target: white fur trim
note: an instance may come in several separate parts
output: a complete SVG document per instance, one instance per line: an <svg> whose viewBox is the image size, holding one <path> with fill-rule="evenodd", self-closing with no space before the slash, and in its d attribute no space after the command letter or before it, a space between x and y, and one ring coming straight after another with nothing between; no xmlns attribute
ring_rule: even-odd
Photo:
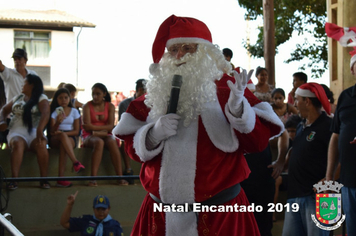
<svg viewBox="0 0 356 236"><path fill-rule="evenodd" d="M180 213L175 213L169 212L167 213L166 214L166 236L180 236L184 235L189 236L198 236L196 215L194 212Z"/></svg>
<svg viewBox="0 0 356 236"><path fill-rule="evenodd" d="M168 138L165 142L163 151L159 183L161 200L165 203L174 203L178 204L189 203L194 203L195 199L195 194L194 187L196 166L198 129L198 120L193 120L189 126L185 127L182 120L180 120L178 125L177 134Z"/></svg>
<svg viewBox="0 0 356 236"><path fill-rule="evenodd" d="M168 40L166 44L166 48L168 48L173 45L176 44L187 43L185 44L194 43L198 43L196 44L204 43L213 44L207 40L200 38L191 37L193 38L184 37L180 37L182 38L173 38Z"/></svg>
<svg viewBox="0 0 356 236"><path fill-rule="evenodd" d="M248 83L247 86L248 89L251 90L255 90L256 89L254 84L252 83Z"/></svg>
<svg viewBox="0 0 356 236"><path fill-rule="evenodd" d="M229 109L228 104L225 105L225 113L232 127L241 133L249 133L254 129L256 121L256 115L254 111L251 107L251 106L245 97L244 97L242 101L243 105L242 117L238 118L232 115Z"/></svg>
<svg viewBox="0 0 356 236"><path fill-rule="evenodd" d="M303 97L308 97L313 98L317 96L314 93L307 89L302 89L299 87L298 87L295 93L295 94L300 96Z"/></svg>
<svg viewBox="0 0 356 236"><path fill-rule="evenodd" d="M272 139L279 136L283 133L284 129L284 125L283 123L273 110L271 105L269 103L265 102L261 102L252 107L252 108L257 115L258 116L269 122L278 126L281 128L280 133L270 138L271 139Z"/></svg>
<svg viewBox="0 0 356 236"><path fill-rule="evenodd" d="M147 150L146 145L146 136L149 129L153 127L154 123L148 123L137 119L130 114L126 112L122 114L121 120L118 124L111 132L115 135L129 135L134 134L134 143L133 145L137 154L143 162L148 161L152 159L156 156L162 151L165 142L161 142L157 148L153 150Z"/></svg>
<svg viewBox="0 0 356 236"><path fill-rule="evenodd" d="M149 68L149 70L150 74L154 74L157 73L157 70L160 69L160 65L157 63L152 63Z"/></svg>
<svg viewBox="0 0 356 236"><path fill-rule="evenodd" d="M239 142L237 138L233 129L226 119L224 115L220 105L217 100L206 104L206 109L202 112L201 117L205 128L208 135L210 139L217 148L225 152L233 152L237 150L239 146Z"/></svg>
<svg viewBox="0 0 356 236"><path fill-rule="evenodd" d="M138 129L147 124L147 122L142 121L138 120L129 113L124 112L121 117L121 119L117 125L116 125L112 131L113 134L116 135L127 135L134 134Z"/></svg>
<svg viewBox="0 0 356 236"><path fill-rule="evenodd" d="M153 127L155 123L149 123L149 124L142 126L140 129L139 128L134 136L133 142L134 141L133 145L137 155L138 155L143 162L149 161L158 155L160 154L163 149L164 145L164 141L162 141L156 149L151 150L147 150L146 145L146 140L147 132Z"/></svg>
<svg viewBox="0 0 356 236"><path fill-rule="evenodd" d="M162 202L167 203L183 204L184 203L194 203L195 199L195 183L196 167L198 128L198 120L193 120L189 126L185 127L182 120L180 120L178 126L177 134L167 139L164 146L161 165L159 181L159 191ZM195 215L188 213L170 213L166 215L166 235L197 235L197 228ZM182 230L189 233L182 233Z"/></svg>

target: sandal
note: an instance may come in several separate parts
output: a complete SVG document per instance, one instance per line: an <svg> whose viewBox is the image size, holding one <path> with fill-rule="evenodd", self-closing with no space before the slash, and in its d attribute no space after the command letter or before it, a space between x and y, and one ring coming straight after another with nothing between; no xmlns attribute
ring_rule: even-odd
<svg viewBox="0 0 356 236"><path fill-rule="evenodd" d="M118 185L121 186L126 186L130 184L124 179L120 179L122 180L118 180Z"/></svg>
<svg viewBox="0 0 356 236"><path fill-rule="evenodd" d="M130 168L126 169L123 173L124 176L127 175L125 176L129 176L133 175L133 170ZM134 179L124 179L131 185L135 184L134 183Z"/></svg>
<svg viewBox="0 0 356 236"><path fill-rule="evenodd" d="M89 181L88 186L93 187L97 187L98 186L96 181L95 180L93 181Z"/></svg>
<svg viewBox="0 0 356 236"><path fill-rule="evenodd" d="M50 187L50 185L48 181L40 181L40 187L43 189L49 189Z"/></svg>
<svg viewBox="0 0 356 236"><path fill-rule="evenodd" d="M9 190L16 190L18 187L17 183L15 182L10 182L7 187Z"/></svg>

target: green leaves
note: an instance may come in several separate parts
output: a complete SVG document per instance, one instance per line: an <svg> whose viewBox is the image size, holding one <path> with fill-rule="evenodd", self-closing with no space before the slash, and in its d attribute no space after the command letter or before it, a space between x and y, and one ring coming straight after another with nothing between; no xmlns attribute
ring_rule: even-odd
<svg viewBox="0 0 356 236"><path fill-rule="evenodd" d="M324 27L326 19L326 0L274 0L275 37L276 53L278 53L278 46L288 41L292 37L293 31L299 35L305 35L308 40L301 44L297 44L296 47L290 55L291 57L284 62L288 63L303 60L307 57L308 63L302 65L300 69L307 67L305 66L311 67L313 78L320 78L328 67L327 54L327 37L325 33ZM258 16L263 16L263 0L238 0L239 5L247 10L245 17L245 19L256 20ZM260 58L263 57L264 48L263 39L263 27L259 27L259 31L257 42L253 45L244 42L244 47L250 52L252 56Z"/></svg>

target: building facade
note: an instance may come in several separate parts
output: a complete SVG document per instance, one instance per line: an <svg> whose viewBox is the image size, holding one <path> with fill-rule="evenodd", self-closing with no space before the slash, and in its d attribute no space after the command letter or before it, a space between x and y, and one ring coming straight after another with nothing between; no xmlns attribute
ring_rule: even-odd
<svg viewBox="0 0 356 236"><path fill-rule="evenodd" d="M13 69L13 60L11 57L15 48L21 48L26 50L28 54L28 60L27 65L29 69L35 70L42 79L46 89L49 90L56 88L58 84L64 81L73 81L72 83L76 86L77 70L77 37L73 31L73 27L95 27L94 24L78 18L65 12L56 10L42 10L10 9L2 9L0 12L0 59L4 65Z"/></svg>

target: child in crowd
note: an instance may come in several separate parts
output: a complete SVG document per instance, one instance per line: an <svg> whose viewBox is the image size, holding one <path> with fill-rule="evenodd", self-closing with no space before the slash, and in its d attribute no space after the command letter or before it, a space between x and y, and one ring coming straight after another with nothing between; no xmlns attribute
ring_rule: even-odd
<svg viewBox="0 0 356 236"><path fill-rule="evenodd" d="M298 115L291 115L287 120L285 124L285 129L287 130L289 137L289 148L293 147L292 146L292 143L295 137L296 133L296 128L298 124L302 121L302 118Z"/></svg>
<svg viewBox="0 0 356 236"><path fill-rule="evenodd" d="M273 109L277 115L281 120L284 123L284 125L290 115L293 114L298 114L297 108L292 105L293 104L286 103L284 102L285 98L285 94L284 90L280 88L277 88L273 90L271 95L272 97L272 105Z"/></svg>
<svg viewBox="0 0 356 236"><path fill-rule="evenodd" d="M48 135L49 143L51 148L59 148L59 176L64 176L65 168L68 155L73 163L73 167L75 172L79 172L85 168L76 158L73 150L77 145L78 137L80 128L79 125L80 115L77 109L73 108L70 98L69 91L65 88L59 88L55 93L50 107L51 109L51 116L49 132L49 137ZM57 181L57 186L62 187L69 187L73 184L68 181Z"/></svg>
<svg viewBox="0 0 356 236"><path fill-rule="evenodd" d="M73 105L74 108L78 109L83 107L83 104L77 100L76 96L77 92L77 90L75 86L71 84L68 83L64 85L64 88L68 89L68 90L70 94L71 101Z"/></svg>
<svg viewBox="0 0 356 236"><path fill-rule="evenodd" d="M291 91L289 92L288 97L288 103L293 105L295 106L294 102L295 94L296 89L301 85L305 83L307 83L307 79L308 79L306 74L302 72L297 72L293 74L293 87Z"/></svg>
<svg viewBox="0 0 356 236"><path fill-rule="evenodd" d="M110 153L111 159L117 175L122 176L121 156L116 139L111 133L112 129L114 128L115 112L115 107L111 102L111 98L106 86L100 83L95 83L92 88L92 101L87 102L83 107L83 121L82 128L83 126L82 134L84 147L88 147L93 148L92 156L91 175L96 177L102 157L104 147L108 148ZM118 181L118 185L129 185L126 180L122 179ZM97 186L96 181L90 181L88 185L94 187Z"/></svg>
<svg viewBox="0 0 356 236"><path fill-rule="evenodd" d="M82 236L88 235L103 236L123 236L123 231L119 222L115 220L109 215L110 207L110 203L108 198L103 195L99 195L94 198L93 207L94 215L85 215L77 218L71 217L71 213L78 191L73 195L68 196L67 201L67 205L62 215L60 220L60 224L71 232L81 232Z"/></svg>
<svg viewBox="0 0 356 236"><path fill-rule="evenodd" d="M294 114L289 117L285 123L285 129L287 130L289 137L289 149L285 159L284 170L282 171L287 172L288 161L293 141L295 137L296 133L296 128L298 124L302 121L302 118L298 115ZM275 181L275 192L274 201L275 205L276 205L278 201L278 197L281 185L286 186L287 183L285 183L286 179L281 176L279 176ZM276 217L274 212L273 215L273 221L276 221Z"/></svg>
<svg viewBox="0 0 356 236"><path fill-rule="evenodd" d="M334 104L335 100L334 99L334 95L333 93L328 86L324 84L320 84L323 88L329 101L331 109L331 112L330 117L333 117L336 110L336 104Z"/></svg>

